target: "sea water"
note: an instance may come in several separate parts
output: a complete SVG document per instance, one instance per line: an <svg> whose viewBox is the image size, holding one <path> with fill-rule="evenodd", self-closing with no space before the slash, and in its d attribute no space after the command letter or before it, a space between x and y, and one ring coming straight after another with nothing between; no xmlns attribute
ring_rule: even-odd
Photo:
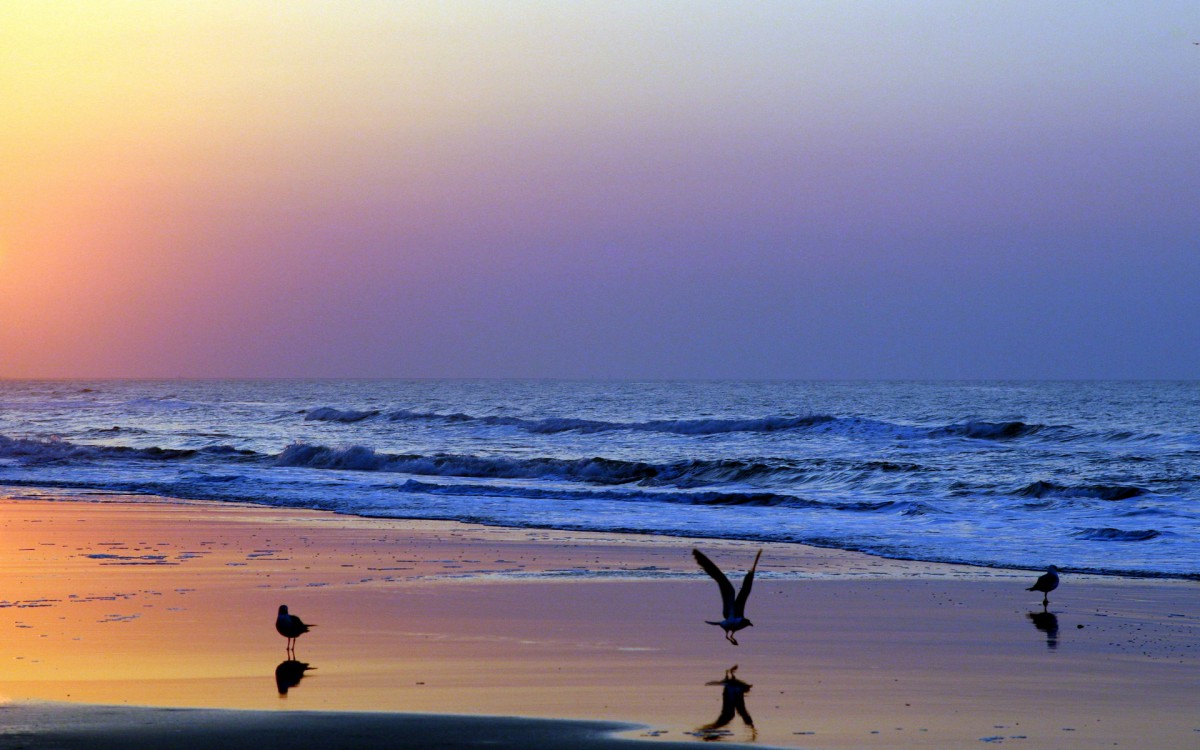
<svg viewBox="0 0 1200 750"><path fill-rule="evenodd" d="M134 493L318 509L370 517L448 519L518 527L622 531L816 544L902 558L1032 568L1055 564L1066 570L1200 578L1200 382L691 382L181 380L177 381L0 381L0 486Z"/></svg>

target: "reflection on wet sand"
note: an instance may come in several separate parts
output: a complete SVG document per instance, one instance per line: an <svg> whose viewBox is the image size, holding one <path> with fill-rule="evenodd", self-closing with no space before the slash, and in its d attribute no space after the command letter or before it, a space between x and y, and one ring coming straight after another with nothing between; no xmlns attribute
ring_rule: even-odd
<svg viewBox="0 0 1200 750"><path fill-rule="evenodd" d="M1040 612L1035 611L1027 613L1027 616L1033 623L1036 629L1046 634L1046 642L1047 648L1052 649L1057 648L1059 627L1058 621L1055 614L1044 609Z"/></svg>
<svg viewBox="0 0 1200 750"><path fill-rule="evenodd" d="M733 719L736 713L750 731L749 740L753 741L757 736L757 731L745 703L745 696L753 686L735 677L738 666L734 666L725 671L725 676L720 680L707 682L706 685L713 686L718 685L722 686L722 700L720 713L714 721L697 729L693 734L705 741L717 741L730 738L733 733L725 728Z"/></svg>
<svg viewBox="0 0 1200 750"><path fill-rule="evenodd" d="M280 698L287 698L288 690L299 685L308 670L315 669L311 664L289 659L280 663L275 670L275 680Z"/></svg>

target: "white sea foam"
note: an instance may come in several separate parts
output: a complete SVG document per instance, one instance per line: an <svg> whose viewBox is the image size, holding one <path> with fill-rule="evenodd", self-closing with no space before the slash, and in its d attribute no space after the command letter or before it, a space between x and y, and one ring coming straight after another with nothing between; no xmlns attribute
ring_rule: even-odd
<svg viewBox="0 0 1200 750"><path fill-rule="evenodd" d="M460 519L496 524L808 542L914 558L1042 568L1048 559L1066 569L1196 576L1200 544L1200 386L1194 383L988 384L892 383L605 383L402 381L9 383L0 385L0 484L33 488L66 487L320 508L361 515Z"/></svg>

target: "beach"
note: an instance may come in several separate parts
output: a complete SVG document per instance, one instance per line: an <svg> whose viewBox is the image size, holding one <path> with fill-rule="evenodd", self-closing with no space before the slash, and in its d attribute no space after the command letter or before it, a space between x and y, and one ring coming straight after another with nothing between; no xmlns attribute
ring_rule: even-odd
<svg viewBox="0 0 1200 750"><path fill-rule="evenodd" d="M978 747L981 743L1054 748L1128 747L1193 748L1200 739L1200 612L1195 581L1066 575L1043 614L1040 594L1025 591L1039 572L899 561L793 544L491 527L444 521L377 520L316 511L104 494L69 497L39 490L0 500L0 747L71 747L71 731L98 740L153 746L160 736L221 737L222 745L262 747L261 734L363 731L356 748L390 736L390 746L416 747L510 736L513 747L625 743L721 741L798 748ZM701 547L737 584L759 548L764 551L746 613L754 622L732 647L707 620L721 619L718 589L694 564L691 548ZM272 628L279 604L317 626L298 640L295 660L310 667L289 687L284 641Z"/></svg>

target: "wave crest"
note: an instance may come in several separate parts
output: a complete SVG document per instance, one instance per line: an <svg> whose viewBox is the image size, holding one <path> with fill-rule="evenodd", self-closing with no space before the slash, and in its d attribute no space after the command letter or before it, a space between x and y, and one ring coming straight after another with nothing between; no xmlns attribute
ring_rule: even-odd
<svg viewBox="0 0 1200 750"><path fill-rule="evenodd" d="M1124 530L1108 527L1101 528L1087 528L1071 533L1074 537L1090 541L1109 541L1132 542L1151 540L1161 536L1162 532L1154 529L1142 530Z"/></svg>
<svg viewBox="0 0 1200 750"><path fill-rule="evenodd" d="M341 410L330 407L320 407L308 411L305 415L305 421L322 421L352 423L361 421L379 415L380 410L366 410L362 411L348 410Z"/></svg>
<svg viewBox="0 0 1200 750"><path fill-rule="evenodd" d="M603 484L620 484L648 479L657 475L657 468L650 464L601 458L575 459L538 458L532 459L446 454L421 455L380 453L371 448L357 445L344 448L335 448L294 442L275 457L274 464L279 466L368 471L381 471L432 476L456 476L509 479L571 479Z"/></svg>
<svg viewBox="0 0 1200 750"><path fill-rule="evenodd" d="M0 458L14 458L30 464L79 460L125 459L170 460L183 460L200 455L217 456L236 459L257 456L253 451L241 449L226 445L215 445L197 449L178 449L157 447L136 448L125 446L98 446L74 443L56 438L43 439L13 438L0 435Z"/></svg>
<svg viewBox="0 0 1200 750"><path fill-rule="evenodd" d="M963 423L953 424L934 429L929 432L930 437L963 437L975 439L994 440L1011 440L1035 434L1045 429L1046 425L1030 424L1020 421L993 422L983 421L969 421Z"/></svg>
<svg viewBox="0 0 1200 750"><path fill-rule="evenodd" d="M1079 498L1092 498L1107 501L1120 501L1148 494L1146 490L1136 486L1128 485L1064 485L1053 482L1038 480L1016 491L1016 495L1037 498L1056 497Z"/></svg>
<svg viewBox="0 0 1200 750"><path fill-rule="evenodd" d="M499 416L486 416L478 417L460 413L446 414L401 410L388 413L387 418L392 421L438 421L448 423L476 423L489 426L512 427L536 434L554 434L568 432L591 434L614 431L652 432L685 435L709 435L742 432L769 432L802 429L834 421L836 417L825 415L793 416L776 416L759 418L735 419L654 420L638 422L616 422L565 417L539 419Z"/></svg>
<svg viewBox="0 0 1200 750"><path fill-rule="evenodd" d="M627 489L565 490L551 490L534 486L499 486L487 484L441 483L409 479L397 488L405 492L449 496L483 496L568 501L605 500L636 503L664 503L705 506L807 508L862 513L893 511L905 516L912 516L944 512L939 509L919 501L854 501L844 502L817 500L790 494L768 492L704 491L670 491Z"/></svg>
<svg viewBox="0 0 1200 750"><path fill-rule="evenodd" d="M394 422L429 422L450 425L478 425L490 427L508 427L536 434L550 435L568 432L587 434L625 431L700 436L740 433L766 433L786 431L817 431L823 434L866 435L875 434L909 439L959 437L981 440L1014 440L1034 435L1050 429L1047 425L1013 421L969 421L930 427L897 424L864 417L840 417L827 414L787 415L770 415L761 417L652 420L633 422L612 421L563 416L536 419L496 415L479 416L459 412L444 413L403 409L388 412L320 407L305 412L305 420L352 423L378 417Z"/></svg>
<svg viewBox="0 0 1200 750"><path fill-rule="evenodd" d="M596 457L573 459L543 457L527 458L454 454L388 454L360 445L337 448L298 442L290 445L272 459L273 465L305 468L404 473L425 476L578 481L593 485L620 485L636 483L648 487L668 487L678 489L700 489L717 485L759 485L774 481L794 481L803 473L801 469L784 461L702 460L657 463Z"/></svg>

